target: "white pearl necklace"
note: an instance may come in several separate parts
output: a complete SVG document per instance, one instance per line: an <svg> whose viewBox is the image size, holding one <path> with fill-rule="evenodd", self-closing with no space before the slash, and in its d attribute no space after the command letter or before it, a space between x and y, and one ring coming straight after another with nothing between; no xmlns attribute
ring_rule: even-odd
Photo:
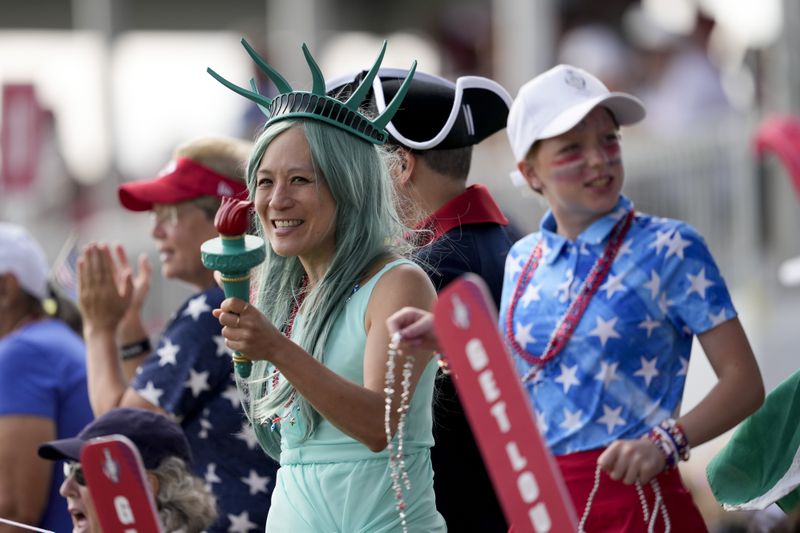
<svg viewBox="0 0 800 533"><path fill-rule="evenodd" d="M396 357L400 355L399 344L401 340L400 332L395 332L392 337L388 346L385 380L385 408L384 425L390 464L390 473L393 489L397 503L396 508L399 514L403 533L407 533L406 512L406 505L403 493L403 487L407 491L411 490L411 485L406 468L404 456L404 427L410 401L411 378L414 361L414 356L406 356L403 364L400 403L397 409L398 416L397 435L397 447L396 452L392 437L391 428L391 409L394 392Z"/></svg>
<svg viewBox="0 0 800 533"><path fill-rule="evenodd" d="M652 516L649 512L644 491L640 482L636 482L635 486L642 508L644 519L648 526L648 533L653 533L659 509L665 524L665 528L664 533L669 533L671 529L671 524L667 510L661 492L660 485L655 477L649 483L655 495L655 500L653 506ZM586 533L585 528L593 501L599 488L601 469L599 464L595 470L594 483L587 500L584 511L579 524L578 533Z"/></svg>

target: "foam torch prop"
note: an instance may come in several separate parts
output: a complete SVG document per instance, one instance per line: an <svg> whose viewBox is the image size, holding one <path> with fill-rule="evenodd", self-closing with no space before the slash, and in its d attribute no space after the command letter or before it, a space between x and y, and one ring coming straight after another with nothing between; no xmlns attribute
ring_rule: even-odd
<svg viewBox="0 0 800 533"><path fill-rule="evenodd" d="M253 205L251 201L239 200L229 197L224 197L214 221L215 226L220 235L201 244L201 259L206 268L220 271L225 297L235 297L249 303L250 285L250 272L253 267L263 262L266 253L264 240L255 236L245 234L249 226L249 214ZM250 377L252 363L245 355L234 351L232 358L237 375L242 378Z"/></svg>

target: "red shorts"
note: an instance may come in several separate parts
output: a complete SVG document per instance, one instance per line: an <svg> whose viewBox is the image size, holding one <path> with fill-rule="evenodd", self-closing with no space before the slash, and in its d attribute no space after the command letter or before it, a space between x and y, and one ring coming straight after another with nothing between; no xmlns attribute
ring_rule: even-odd
<svg viewBox="0 0 800 533"><path fill-rule="evenodd" d="M626 485L619 481L612 480L605 472L601 472L598 490L593 499L585 528L586 533L611 532L644 532L648 530L639 496L635 485ZM691 496L683 485L678 469L664 471L656 477L673 532L707 532L707 527ZM555 457L572 498L578 519L582 518L588 497L594 484L597 460L603 449L582 452ZM643 486L648 513L652 513L655 496L650 483ZM663 532L666 526L660 510L653 530Z"/></svg>

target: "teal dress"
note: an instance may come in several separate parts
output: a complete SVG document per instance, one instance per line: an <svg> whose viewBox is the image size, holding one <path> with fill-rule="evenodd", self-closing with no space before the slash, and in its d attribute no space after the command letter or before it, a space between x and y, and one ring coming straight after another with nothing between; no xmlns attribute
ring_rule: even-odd
<svg viewBox="0 0 800 533"><path fill-rule="evenodd" d="M297 410L291 406L282 418L280 466L266 526L267 533L387 533L401 530L391 479L387 450L375 453L322 418L309 439L303 440L305 425ZM432 398L436 364L432 360L421 376L414 393L406 420L404 443L405 463L411 483L411 490L405 493L407 527L410 532L430 533L446 531L444 520L435 508L430 450L433 444L432 429ZM331 370L355 383L363 385L363 357L366 340L364 324L365 314L374 286L383 274L395 266L411 263L403 258L389 263L352 296L335 323L326 345L324 364ZM295 335L303 329L303 316L298 314L294 327Z"/></svg>

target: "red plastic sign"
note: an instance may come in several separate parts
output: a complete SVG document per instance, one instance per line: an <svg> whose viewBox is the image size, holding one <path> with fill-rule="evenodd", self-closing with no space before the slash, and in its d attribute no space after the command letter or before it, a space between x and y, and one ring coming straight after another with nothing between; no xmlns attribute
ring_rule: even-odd
<svg viewBox="0 0 800 533"><path fill-rule="evenodd" d="M435 327L439 342L453 374L456 387L506 517L515 533L532 532L573 532L577 530L577 518L567 489L554 459L545 445L535 424L532 408L497 328L497 316L484 281L474 274L466 274L442 291L435 307Z"/></svg>
<svg viewBox="0 0 800 533"><path fill-rule="evenodd" d="M3 156L0 171L2 178L0 189L9 190L24 190L31 186L36 176L42 141L42 134L44 113L37 99L33 84L5 84L2 88L2 117L0 121L0 151Z"/></svg>
<svg viewBox="0 0 800 533"><path fill-rule="evenodd" d="M102 530L108 532L133 533L162 533L162 529L148 480L138 451L133 443L121 434L93 439L82 448L80 461Z"/></svg>

